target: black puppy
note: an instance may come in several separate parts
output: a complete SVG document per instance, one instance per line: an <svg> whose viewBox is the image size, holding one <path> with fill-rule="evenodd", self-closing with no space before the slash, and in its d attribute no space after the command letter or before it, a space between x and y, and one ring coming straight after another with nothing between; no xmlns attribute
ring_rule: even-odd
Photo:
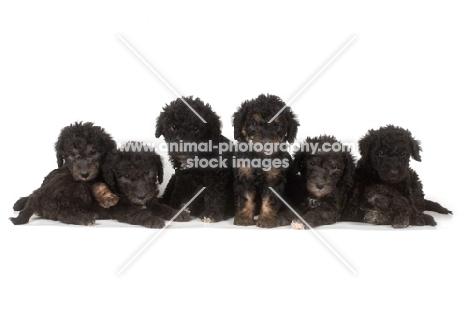
<svg viewBox="0 0 468 310"><path fill-rule="evenodd" d="M92 192L94 185L103 183L99 180L101 167L107 154L116 149L116 144L109 134L102 128L89 123L75 123L62 129L57 142L55 146L59 168L52 171L44 180L40 188L34 191L30 196L21 198L15 205L15 209L22 209L17 218L10 218L14 224L26 224L34 213L46 219L57 220L69 224L92 225L97 217L94 198Z"/></svg>
<svg viewBox="0 0 468 310"><path fill-rule="evenodd" d="M206 188L190 205L187 210L192 215L197 216L205 222L217 222L233 215L233 202L231 157L229 151L220 156L218 152L220 143L227 143L231 142L220 133L222 125L219 116L212 110L211 106L198 98L194 99L190 96L182 98L207 122L205 123L179 98L164 107L156 122L156 137L164 136L164 140L169 146L169 157L175 172L172 176L161 199L162 202L176 209L180 209L187 203L204 187ZM172 145L180 144L181 140L185 145L192 144L192 149L171 148ZM198 165L196 159L199 163L213 161L214 167ZM211 149L199 150L198 146L206 145L211 144Z"/></svg>
<svg viewBox="0 0 468 310"><path fill-rule="evenodd" d="M395 228L403 228L409 225L428 225L435 226L436 223L432 216L422 213L426 210L434 211L445 214L453 213L438 204L425 199L422 185L416 172L409 167L410 157L421 162L420 153L421 149L418 141L414 139L409 131L392 125L388 125L377 130L370 130L359 142L359 146L361 157L357 164L353 203L364 211L364 222L375 224L391 225Z"/></svg>
<svg viewBox="0 0 468 310"><path fill-rule="evenodd" d="M272 121L268 123L281 109L285 107L285 103L277 96L260 94L257 98L243 102L233 116L234 138L245 145L250 142L257 145L264 146L263 150L243 152L239 149L235 156L236 167L234 169L234 189L237 209L234 224L244 226L255 224L254 216L260 207L260 214L256 226L266 228L278 227L279 223L278 212L282 205L281 201L269 188L273 188L279 195L283 194L287 176L291 170L292 160L288 152L280 148L279 144L287 142L292 143L296 136L299 123L289 106ZM266 150L268 146L278 145L276 149Z"/></svg>
<svg viewBox="0 0 468 310"><path fill-rule="evenodd" d="M294 160L293 167L294 175L288 182L286 188L286 196L295 210L311 227L332 224L338 221L352 193L353 185L353 178L355 166L353 157L335 137L323 135L312 139L308 137L302 144L300 149L294 154ZM296 229L306 229L307 227L300 220L295 218L289 209L281 213L286 219Z"/></svg>
<svg viewBox="0 0 468 310"><path fill-rule="evenodd" d="M161 228L165 226L165 220L169 220L175 216L177 212L168 206L158 202L157 196L159 192L158 187L163 181L163 167L160 156L153 152L118 151L108 156L103 166L103 175L104 181L108 184L112 191L120 197L119 201L116 205L109 209L101 209L99 218L104 219L113 219L130 224L139 225L151 228ZM186 221L190 220L190 216L183 211L174 221Z"/></svg>

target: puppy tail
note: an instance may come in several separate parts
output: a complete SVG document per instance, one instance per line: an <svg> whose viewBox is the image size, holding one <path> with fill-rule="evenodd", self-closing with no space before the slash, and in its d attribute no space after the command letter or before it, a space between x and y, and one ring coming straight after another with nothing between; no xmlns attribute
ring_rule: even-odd
<svg viewBox="0 0 468 310"><path fill-rule="evenodd" d="M20 211L19 215L16 218L10 217L10 221L11 220L13 224L18 225L24 224L28 223L31 216L33 215L34 211L34 210L30 204L26 203L24 209Z"/></svg>
<svg viewBox="0 0 468 310"><path fill-rule="evenodd" d="M27 202L29 197L21 197L21 198L17 200L13 207L14 212L15 211L19 211L23 210Z"/></svg>
<svg viewBox="0 0 468 310"><path fill-rule="evenodd" d="M438 203L428 200L425 199L424 202L424 209L427 211L432 211L443 214L453 214L452 211L449 210L443 207Z"/></svg>

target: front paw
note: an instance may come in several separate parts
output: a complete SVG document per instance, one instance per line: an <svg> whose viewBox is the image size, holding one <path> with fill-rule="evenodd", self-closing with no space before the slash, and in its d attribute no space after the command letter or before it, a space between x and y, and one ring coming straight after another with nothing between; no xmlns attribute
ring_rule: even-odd
<svg viewBox="0 0 468 310"><path fill-rule="evenodd" d="M149 217L143 221L141 225L148 228L152 228L159 229L164 227L165 225L165 221L162 219L158 217Z"/></svg>
<svg viewBox="0 0 468 310"><path fill-rule="evenodd" d="M377 225L386 225L390 224L390 221L387 215L386 215L381 212L374 210L366 210L366 212L364 218L364 222L367 223Z"/></svg>
<svg viewBox="0 0 468 310"><path fill-rule="evenodd" d="M293 219L291 223L291 228L295 230L305 230L309 228L303 223L303 222L298 219Z"/></svg>
<svg viewBox="0 0 468 310"><path fill-rule="evenodd" d="M205 223L213 223L218 222L223 220L223 216L219 213L211 212L204 212L200 215L200 219Z"/></svg>
<svg viewBox="0 0 468 310"><path fill-rule="evenodd" d="M175 218L174 219L175 222L187 222L191 220L191 217L189 212L185 212L185 210L184 210Z"/></svg>
<svg viewBox="0 0 468 310"><path fill-rule="evenodd" d="M407 215L399 215L395 217L392 224L393 229L394 228L405 228L409 226L410 221L410 217Z"/></svg>
<svg viewBox="0 0 468 310"><path fill-rule="evenodd" d="M99 198L99 205L104 208L109 208L117 204L119 200L119 197L113 193L109 192L107 194Z"/></svg>
<svg viewBox="0 0 468 310"><path fill-rule="evenodd" d="M271 228L278 227L278 221L276 217L264 217L260 216L256 224L258 226L256 227L265 228Z"/></svg>
<svg viewBox="0 0 468 310"><path fill-rule="evenodd" d="M76 222L72 219L69 224L73 224L87 226L91 226L95 224L95 220L98 218L98 214L94 213L84 213L86 214L82 214L76 218Z"/></svg>
<svg viewBox="0 0 468 310"><path fill-rule="evenodd" d="M234 219L234 225L241 226L246 226L255 225L255 221L254 221L253 217L251 217L243 215L237 215Z"/></svg>

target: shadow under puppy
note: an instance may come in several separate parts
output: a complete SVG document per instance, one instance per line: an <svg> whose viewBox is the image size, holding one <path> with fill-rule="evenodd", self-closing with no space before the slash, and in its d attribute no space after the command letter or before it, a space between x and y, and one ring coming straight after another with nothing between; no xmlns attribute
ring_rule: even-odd
<svg viewBox="0 0 468 310"><path fill-rule="evenodd" d="M156 121L156 139L163 135L165 141L168 145L168 151L171 163L175 171L168 184L161 199L162 202L176 209L181 209L205 186L205 190L185 209L193 216L197 216L206 223L220 221L233 215L233 201L231 157L230 152L219 154L219 143L229 144L230 140L221 134L222 124L218 115L212 110L211 106L198 98L194 99L190 97L181 97L207 122L205 123L179 98L166 105ZM196 145L196 148L173 148L182 141L185 146ZM214 167L203 165L201 161L214 163ZM201 146L211 144L211 148L200 150Z"/></svg>
<svg viewBox="0 0 468 310"><path fill-rule="evenodd" d="M421 149L418 141L413 138L411 132L400 127L389 125L376 130L369 130L365 136L359 141L359 147L361 159L357 162L355 188L353 198L354 205L364 211L363 222L380 225L391 225L395 228L404 228L410 225L422 226L427 225L435 226L436 222L432 216L422 213L426 210L446 214L453 213L437 203L424 198L423 187L416 172L409 167L410 157L421 162L420 153Z"/></svg>
<svg viewBox="0 0 468 310"><path fill-rule="evenodd" d="M273 188L279 195L283 195L287 177L291 170L292 160L290 154L279 147L271 152L266 149L267 145L274 146L288 142L293 143L296 136L299 124L295 115L278 96L261 94L257 98L243 102L233 115L234 137L239 143L245 145L250 142L265 147L260 151L255 151L254 147L252 151L242 152L240 148L235 154L236 167L234 167L234 188L236 203L236 212L234 224L242 226L253 225L264 228L270 228L280 226L278 212L282 206L282 202L269 188ZM283 108L285 109L270 124L269 121ZM254 218L259 207L261 210L256 224Z"/></svg>
<svg viewBox="0 0 468 310"><path fill-rule="evenodd" d="M101 167L107 154L116 149L116 143L104 129L89 122L77 122L62 129L55 145L57 161L59 168L52 171L45 178L41 186L30 195L22 198L15 203L14 210L21 210L17 218L10 218L15 225L27 223L34 213L46 219L57 220L67 224L92 225L97 217L96 202L92 193L104 183L100 180L101 172ZM110 204L115 204L118 199L115 195L110 194ZM105 197L108 193L102 193Z"/></svg>
<svg viewBox="0 0 468 310"><path fill-rule="evenodd" d="M113 192L117 194L120 199L116 205L109 209L101 209L99 219L114 219L125 223L144 226L150 228L161 228L165 226L165 220L170 220L176 215L177 211L164 204L158 202L157 196L159 192L158 185L163 182L163 165L160 156L154 152L146 151L139 152L131 151L116 151L107 157L102 169L104 180ZM190 221L190 216L183 211L174 221ZM131 142L126 145L135 144L135 142Z"/></svg>
<svg viewBox="0 0 468 310"><path fill-rule="evenodd" d="M286 186L286 196L297 213L312 227L336 223L340 219L342 212L346 207L353 190L353 178L355 166L353 157L349 151L343 149L343 145L332 136L323 135L318 137L308 138L302 143L301 148L294 155L293 169L294 175L288 182ZM309 228L288 209L281 212L282 219L287 220L286 224L290 223L294 229L304 229Z"/></svg>

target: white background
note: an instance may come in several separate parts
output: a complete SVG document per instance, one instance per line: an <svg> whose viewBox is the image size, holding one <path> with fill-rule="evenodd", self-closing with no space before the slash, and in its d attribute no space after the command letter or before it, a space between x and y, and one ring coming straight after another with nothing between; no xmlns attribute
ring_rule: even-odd
<svg viewBox="0 0 468 310"><path fill-rule="evenodd" d="M467 104L467 12L463 2L405 1L382 5L372 1L328 1L324 4L310 2L238 1L231 3L179 1L154 4L138 1L81 2L15 1L0 4L0 30L1 178L0 250L1 309L46 306L51 309L71 309L204 308L208 309L325 308L395 309L422 308L466 309L467 246L466 201L466 111L461 108ZM422 163L411 162L423 181L427 196L454 211L454 217L434 214L439 226L398 230L361 224L341 223L315 230L358 272L355 276L309 231L296 231L286 228L268 230L234 227L228 222L206 226L197 220L168 228L118 277L117 272L158 231L101 220L93 227L77 227L36 219L27 225L15 227L9 222L15 200L37 188L46 174L57 166L53 146L61 128L77 120L92 121L108 130L117 141L138 140L157 142L154 136L155 120L163 105L176 97L117 37L122 35L180 94L199 96L223 118L223 133L232 139L231 115L242 101L265 93L273 93L288 101L355 35L356 39L291 105L300 118L299 140L323 133L332 134L344 142L356 142L369 129L392 123L410 129L423 144ZM166 183L171 169L167 166Z"/></svg>

